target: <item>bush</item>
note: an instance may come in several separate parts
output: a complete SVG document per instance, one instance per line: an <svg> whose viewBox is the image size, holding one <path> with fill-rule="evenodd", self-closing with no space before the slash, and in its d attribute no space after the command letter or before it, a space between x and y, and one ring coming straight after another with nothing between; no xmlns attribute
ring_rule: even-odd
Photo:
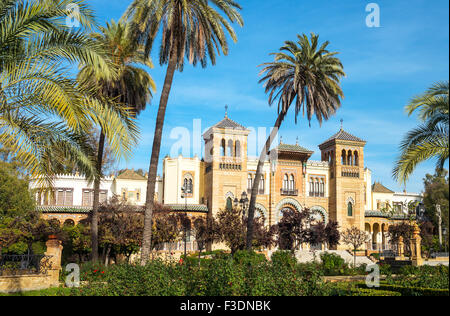
<svg viewBox="0 0 450 316"><path fill-rule="evenodd" d="M440 266L419 266L421 267L405 266L399 270L399 274L395 277L390 277L387 279L390 284L394 285L398 285L408 287L430 288L437 289L449 289L449 266L438 265Z"/></svg>
<svg viewBox="0 0 450 316"><path fill-rule="evenodd" d="M292 251L278 250L272 254L271 259L273 265L277 266L281 266L293 268L297 263L297 259Z"/></svg>
<svg viewBox="0 0 450 316"><path fill-rule="evenodd" d="M322 263L322 268L325 275L341 275L345 274L348 269L348 267L343 258L338 255L333 253L329 253L325 252L320 255L320 256Z"/></svg>
<svg viewBox="0 0 450 316"><path fill-rule="evenodd" d="M253 251L241 250L239 250L234 253L233 258L236 263L240 265L256 267L262 263L267 261L267 260L264 254L260 254Z"/></svg>
<svg viewBox="0 0 450 316"><path fill-rule="evenodd" d="M409 287L394 285L389 285L381 284L379 289L382 290L399 292L403 296L449 296L449 290L447 289L439 289L427 288L413 287Z"/></svg>

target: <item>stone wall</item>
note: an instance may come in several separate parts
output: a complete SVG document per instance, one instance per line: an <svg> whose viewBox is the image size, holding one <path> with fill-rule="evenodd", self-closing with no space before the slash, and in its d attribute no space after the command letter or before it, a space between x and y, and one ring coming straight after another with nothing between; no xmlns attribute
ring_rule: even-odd
<svg viewBox="0 0 450 316"><path fill-rule="evenodd" d="M24 275L0 276L0 293L4 293L21 292L33 290L40 290L52 287L56 287L59 286L59 274L61 267L61 262L62 246L60 241L55 239L51 239L46 242L47 250L45 255L50 257L49 261L50 267L45 273Z"/></svg>

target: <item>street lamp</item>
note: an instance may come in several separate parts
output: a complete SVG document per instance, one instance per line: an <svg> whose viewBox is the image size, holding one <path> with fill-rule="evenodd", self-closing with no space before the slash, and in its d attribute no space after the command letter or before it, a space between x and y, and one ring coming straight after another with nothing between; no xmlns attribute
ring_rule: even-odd
<svg viewBox="0 0 450 316"><path fill-rule="evenodd" d="M182 193L181 198L185 198L185 217L183 225L184 227L184 257L186 261L187 251L187 194L189 193L188 189L186 185L183 185L181 189Z"/></svg>

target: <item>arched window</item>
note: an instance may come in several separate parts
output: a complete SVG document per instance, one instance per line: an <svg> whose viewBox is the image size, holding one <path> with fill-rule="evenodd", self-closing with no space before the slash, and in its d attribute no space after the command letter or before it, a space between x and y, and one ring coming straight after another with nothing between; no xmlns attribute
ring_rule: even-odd
<svg viewBox="0 0 450 316"><path fill-rule="evenodd" d="M295 180L294 175L291 174L290 177L289 185L289 189L292 191L295 190Z"/></svg>
<svg viewBox="0 0 450 316"><path fill-rule="evenodd" d="M183 181L183 185L185 189L185 193L188 194L192 194L193 192L193 179L191 174L186 174Z"/></svg>
<svg viewBox="0 0 450 316"><path fill-rule="evenodd" d="M325 189L324 184L324 179L320 179L320 186L319 190L320 194L319 193L320 197L324 197L324 193Z"/></svg>
<svg viewBox="0 0 450 316"><path fill-rule="evenodd" d="M233 202L231 197L228 197L226 201L226 210L231 211L233 208Z"/></svg>
<svg viewBox="0 0 450 316"><path fill-rule="evenodd" d="M248 178L247 183L248 183L247 188L248 190L252 190L253 183L253 179L252 174L248 174Z"/></svg>
<svg viewBox="0 0 450 316"><path fill-rule="evenodd" d="M342 165L346 165L347 163L346 155L346 151L344 150L342 150L342 159L341 163Z"/></svg>
<svg viewBox="0 0 450 316"><path fill-rule="evenodd" d="M358 153L356 150L354 153L354 164L355 166L359 166L359 160Z"/></svg>
<svg viewBox="0 0 450 316"><path fill-rule="evenodd" d="M351 150L348 151L347 159L347 163L350 167L351 166L353 165L352 158L353 157L352 152Z"/></svg>
<svg viewBox="0 0 450 316"><path fill-rule="evenodd" d="M317 177L315 180L315 196L319 196L320 189L319 186L319 180Z"/></svg>
<svg viewBox="0 0 450 316"><path fill-rule="evenodd" d="M309 184L309 188L310 196L314 196L314 179L312 178L310 178Z"/></svg>
<svg viewBox="0 0 450 316"><path fill-rule="evenodd" d="M263 193L264 193L265 187L264 179L264 175L261 175L259 185L259 191Z"/></svg>
<svg viewBox="0 0 450 316"><path fill-rule="evenodd" d="M221 144L221 149L220 154L222 157L225 156L226 148L226 144L224 139L222 139Z"/></svg>
<svg viewBox="0 0 450 316"><path fill-rule="evenodd" d="M289 186L289 179L287 174L284 175L283 184L283 189L288 190Z"/></svg>
<svg viewBox="0 0 450 316"><path fill-rule="evenodd" d="M353 205L349 200L347 208L347 213L349 214L346 214L350 217L353 216Z"/></svg>
<svg viewBox="0 0 450 316"><path fill-rule="evenodd" d="M235 146L235 157L240 157L241 155L240 145L240 141L236 141Z"/></svg>
<svg viewBox="0 0 450 316"><path fill-rule="evenodd" d="M228 142L227 151L227 155L228 157L232 157L233 155L233 141L230 139Z"/></svg>

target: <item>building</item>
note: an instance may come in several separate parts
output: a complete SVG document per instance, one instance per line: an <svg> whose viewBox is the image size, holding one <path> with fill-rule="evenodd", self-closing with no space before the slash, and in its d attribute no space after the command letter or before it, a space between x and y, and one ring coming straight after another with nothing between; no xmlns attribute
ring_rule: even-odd
<svg viewBox="0 0 450 316"><path fill-rule="evenodd" d="M53 180L53 186L52 190L43 191L39 189L39 183L35 180L30 181L30 188L34 194L36 199L37 209L42 212L44 218L51 219L58 219L62 224L67 221L77 223L82 219L86 218L87 214L91 211L93 203L94 186L92 182L87 181L85 177L78 174L72 175L58 175ZM132 170L127 169L117 176L109 176L102 179L100 186L100 204L115 196L135 205L144 206L146 198L147 177L139 174ZM155 191L155 200L162 203L162 180L158 177Z"/></svg>
<svg viewBox="0 0 450 316"><path fill-rule="evenodd" d="M271 150L269 157L264 163L256 204L257 216L262 217L267 225L276 224L281 218L285 209L294 209L300 211L305 208L313 210L317 220L338 222L341 230L354 226L366 231L373 239L366 245L368 249L385 249L389 247L386 233L389 225L405 219L408 210L416 206L423 196L413 193L395 193L377 182L373 183L371 171L365 166L364 153L366 141L347 132L342 127L339 131L318 146L321 154L321 161L309 160L314 152L297 144L286 144L281 142ZM192 217L208 214L215 215L219 210L228 209L234 206L244 193L249 194L255 178L258 160L247 157L247 150L249 130L226 115L222 120L207 130L203 135L205 151L203 159L196 157L165 157L163 161L163 177L158 178L156 200L175 211L186 211ZM55 180L56 199L42 197L37 193L39 207L47 217L72 218L74 214L84 216L92 204L92 185L79 176L59 176ZM132 170L127 170L118 176L105 178L101 186L101 201L116 195L134 204L144 205L147 179Z"/></svg>

